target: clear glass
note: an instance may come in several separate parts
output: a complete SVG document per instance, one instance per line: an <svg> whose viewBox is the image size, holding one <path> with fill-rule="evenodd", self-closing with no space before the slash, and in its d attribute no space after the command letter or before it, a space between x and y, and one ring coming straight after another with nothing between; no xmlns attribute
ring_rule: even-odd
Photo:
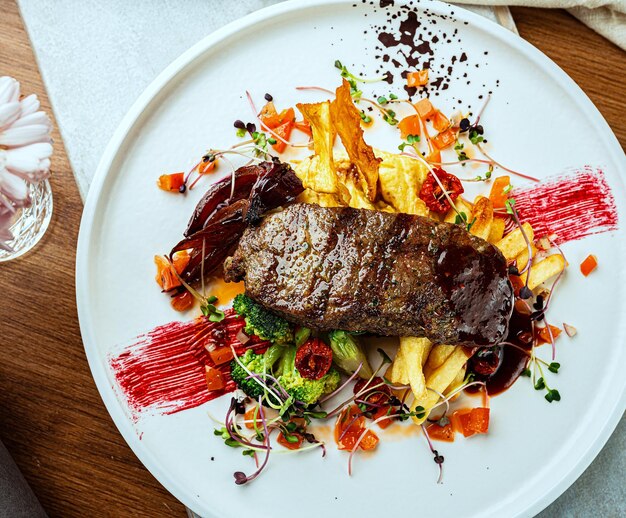
<svg viewBox="0 0 626 518"><path fill-rule="evenodd" d="M0 249L0 262L8 261L21 256L33 248L41 239L45 233L49 225L53 210L53 200L51 187L49 180L32 184L29 184L29 192L32 202L31 206L25 209L21 209L15 214L14 221L10 229L15 238L7 243L12 249L10 252Z"/></svg>

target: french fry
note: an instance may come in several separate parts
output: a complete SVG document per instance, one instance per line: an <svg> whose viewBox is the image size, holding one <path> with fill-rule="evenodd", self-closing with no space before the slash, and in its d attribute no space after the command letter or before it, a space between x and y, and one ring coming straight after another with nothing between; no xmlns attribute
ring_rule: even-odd
<svg viewBox="0 0 626 518"><path fill-rule="evenodd" d="M419 425L427 419L430 409L437 404L440 398L439 394L443 393L455 379L459 372L465 365L469 356L464 347L455 347L451 355L436 369L426 378L426 385L429 390L424 398L416 398L412 406L413 411L419 406L425 410L425 415L421 418L413 417L414 422Z"/></svg>
<svg viewBox="0 0 626 518"><path fill-rule="evenodd" d="M456 347L451 345L436 345L431 348L430 353L424 367L424 371L426 376L427 376L442 365L451 354L452 354Z"/></svg>
<svg viewBox="0 0 626 518"><path fill-rule="evenodd" d="M520 271L524 269L528 263L529 259L528 246L516 257L516 263L517 267ZM537 252L536 246L531 242L531 258L534 258Z"/></svg>
<svg viewBox="0 0 626 518"><path fill-rule="evenodd" d="M400 337L400 349L404 349L404 358L407 374L409 384L413 393L416 398L424 398L427 394L425 378L423 372L423 361L428 355L432 345L430 341L426 338L406 337Z"/></svg>
<svg viewBox="0 0 626 518"><path fill-rule="evenodd" d="M296 105L303 115L304 119L310 124L312 130L313 144L315 154L308 162L304 161L296 167L296 173L302 181L305 188L310 188L319 193L338 193L338 184L333 159L333 149L336 133L331 117L329 100L321 103L307 104L300 103Z"/></svg>
<svg viewBox="0 0 626 518"><path fill-rule="evenodd" d="M426 391L425 384L425 379L423 373L423 367L432 345L430 341L426 338L406 337L401 337L399 347L395 358L390 368L387 372L388 379L393 383L405 385L409 384L413 393L418 397L423 397Z"/></svg>
<svg viewBox="0 0 626 518"><path fill-rule="evenodd" d="M457 389L462 385L464 381L467 368L467 364L466 363L457 374L457 375L448 387L444 393L445 396L447 396ZM453 396L450 400L450 402L454 401L460 396L460 392Z"/></svg>
<svg viewBox="0 0 626 518"><path fill-rule="evenodd" d="M520 228L516 228L516 229L500 240L495 245L503 254L508 261L511 261L517 257L527 246L521 231ZM531 225L525 222L522 226L527 237L532 242L534 238L534 232Z"/></svg>
<svg viewBox="0 0 626 518"><path fill-rule="evenodd" d="M379 166L381 159L375 156L372 148L364 141L360 114L352 99L349 83L344 79L342 85L336 91L336 98L330 104L330 111L333 124L350 159L356 168L359 174L369 201L374 202L377 196L377 188L379 173Z"/></svg>
<svg viewBox="0 0 626 518"><path fill-rule="evenodd" d="M530 274L528 285L529 289L533 290L551 278L563 271L566 265L563 256L559 254L553 254L535 264L532 265L529 271L520 276L521 281L526 283L526 276Z"/></svg>
<svg viewBox="0 0 626 518"><path fill-rule="evenodd" d="M492 220L491 230L487 241L492 244L496 243L502 239L506 223L504 219L498 217L494 217L493 222Z"/></svg>
<svg viewBox="0 0 626 518"><path fill-rule="evenodd" d="M467 222L471 224L470 233L485 240L489 237L493 218L493 205L490 199L482 196L475 201L471 217Z"/></svg>
<svg viewBox="0 0 626 518"><path fill-rule="evenodd" d="M466 214L468 222L472 220L472 206L459 197L454 203L456 208L456 211L452 208L449 210L444 219L444 222L451 223L455 223L457 216L457 212Z"/></svg>

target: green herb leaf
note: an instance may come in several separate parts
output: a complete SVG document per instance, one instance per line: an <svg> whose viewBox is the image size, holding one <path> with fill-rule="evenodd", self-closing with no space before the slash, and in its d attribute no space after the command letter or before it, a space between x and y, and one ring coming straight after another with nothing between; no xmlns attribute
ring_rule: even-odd
<svg viewBox="0 0 626 518"><path fill-rule="evenodd" d="M515 200L514 198L508 198L505 202L506 211L507 213L512 215L514 214Z"/></svg>
<svg viewBox="0 0 626 518"><path fill-rule="evenodd" d="M524 376L531 377L531 372L529 368L525 368L522 372L521 375Z"/></svg>
<svg viewBox="0 0 626 518"><path fill-rule="evenodd" d="M201 311L204 316L208 317L209 321L214 322L218 322L222 321L225 317L225 313L221 310L217 308L214 304L218 300L216 296L211 296L207 298L205 303L200 306Z"/></svg>
<svg viewBox="0 0 626 518"><path fill-rule="evenodd" d="M389 96L390 99L393 100L397 100L398 98L395 94L391 93Z"/></svg>
<svg viewBox="0 0 626 518"><path fill-rule="evenodd" d="M534 386L535 389L537 390L541 390L545 388L545 383L543 377L540 377L536 382Z"/></svg>
<svg viewBox="0 0 626 518"><path fill-rule="evenodd" d="M240 443L234 439L230 438L226 439L225 438L224 442L227 446L236 448L237 447L241 447L241 443Z"/></svg>
<svg viewBox="0 0 626 518"><path fill-rule="evenodd" d="M268 138L267 141L270 145L273 145L277 143L277 140L275 138L271 137L272 138Z"/></svg>
<svg viewBox="0 0 626 518"><path fill-rule="evenodd" d="M483 136L478 134L477 130L472 130L469 135L469 138L471 142L475 145L484 141L484 140Z"/></svg>
<svg viewBox="0 0 626 518"><path fill-rule="evenodd" d="M471 222L467 224L467 231L469 232L476 221L477 218L475 216Z"/></svg>
<svg viewBox="0 0 626 518"><path fill-rule="evenodd" d="M287 442L292 443L296 443L300 440L299 439L297 436L289 434L283 434L283 435Z"/></svg>
<svg viewBox="0 0 626 518"><path fill-rule="evenodd" d="M545 395L545 399L550 403L554 401L560 401L561 399L560 393L556 389L552 389L548 391L549 392Z"/></svg>
<svg viewBox="0 0 626 518"><path fill-rule="evenodd" d="M463 224L467 223L468 217L466 213L465 212L461 212L457 214L455 218L455 224Z"/></svg>
<svg viewBox="0 0 626 518"><path fill-rule="evenodd" d="M237 129L236 134L236 136L242 138L246 135L246 130L243 128L239 128L241 129Z"/></svg>
<svg viewBox="0 0 626 518"><path fill-rule="evenodd" d="M560 367L560 363L555 362L551 362L548 367L549 371L553 372L554 373L558 373Z"/></svg>
<svg viewBox="0 0 626 518"><path fill-rule="evenodd" d="M327 412L323 411L306 411L305 414L315 419L324 419L328 416Z"/></svg>

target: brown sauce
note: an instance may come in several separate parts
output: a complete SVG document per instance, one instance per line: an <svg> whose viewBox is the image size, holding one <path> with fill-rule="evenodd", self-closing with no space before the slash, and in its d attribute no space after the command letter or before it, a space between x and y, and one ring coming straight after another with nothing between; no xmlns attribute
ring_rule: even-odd
<svg viewBox="0 0 626 518"><path fill-rule="evenodd" d="M469 367L475 375L475 379L486 383L487 393L491 396L499 394L508 389L518 378L527 366L529 359L529 353L532 347L532 326L530 315L523 314L515 310L509 324L509 331L506 341L520 348L520 349L508 344L480 350L471 358ZM474 393L478 390L478 386L474 386L467 390Z"/></svg>

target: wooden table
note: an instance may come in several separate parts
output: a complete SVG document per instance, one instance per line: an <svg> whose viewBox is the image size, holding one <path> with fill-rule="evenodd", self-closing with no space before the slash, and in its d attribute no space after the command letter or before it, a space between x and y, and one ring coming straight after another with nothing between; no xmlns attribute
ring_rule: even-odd
<svg viewBox="0 0 626 518"><path fill-rule="evenodd" d="M0 284L4 293L0 311L0 436L50 516L184 516L184 508L142 466L116 430L98 394L86 361L78 326L74 286L75 251L82 205L59 133L54 129L55 151L53 165L54 217L48 233L35 252L20 260L0 265ZM521 35L544 52L565 70L585 91L607 119L622 144L626 148L626 127L623 123L626 82L626 54L564 12L514 8L513 14ZM44 110L52 111L14 0L0 0L0 75L12 75L20 81L24 92L38 94Z"/></svg>

